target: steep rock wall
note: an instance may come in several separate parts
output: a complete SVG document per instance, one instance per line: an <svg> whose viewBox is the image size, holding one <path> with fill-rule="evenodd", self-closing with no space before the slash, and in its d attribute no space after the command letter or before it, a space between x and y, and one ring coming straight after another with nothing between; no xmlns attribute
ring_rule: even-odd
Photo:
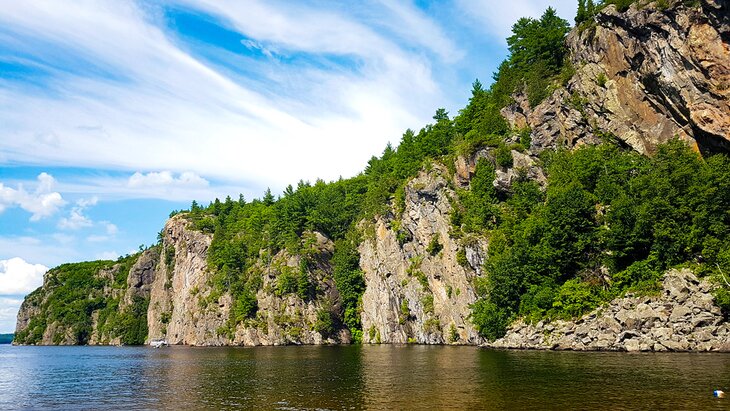
<svg viewBox="0 0 730 411"><path fill-rule="evenodd" d="M470 257L465 267L458 263L457 254L463 247L460 242L450 236L449 214L451 209L450 200L455 194L448 186L448 170L438 165L428 172L423 172L405 187L405 207L401 215L375 219L372 237L365 240L360 246L361 264L367 287L363 297L362 322L365 342L405 343L410 341L427 344L460 343L478 345L482 340L468 320L470 306L476 299L472 282L479 269L486 250L485 242L476 241L463 252Z"/></svg>
<svg viewBox="0 0 730 411"><path fill-rule="evenodd" d="M301 269L301 256L282 251L270 257L264 251L254 266L249 268L251 274L261 278L261 284L255 295L258 309L255 317L235 324L230 323L233 300L229 292L217 293L212 283L214 272L208 268L207 256L213 236L192 229L183 214L169 219L163 231L163 254L151 292L150 307L148 311L149 340L166 340L171 344L202 345L248 345L320 344L350 341L350 334L338 323L332 335L324 336L315 329L321 311L339 311L339 298L332 277L332 269L329 263L333 250L333 243L318 233L308 233L303 240L312 257L306 272L308 280L313 286L313 295L304 298L292 292L279 293L278 280Z"/></svg>

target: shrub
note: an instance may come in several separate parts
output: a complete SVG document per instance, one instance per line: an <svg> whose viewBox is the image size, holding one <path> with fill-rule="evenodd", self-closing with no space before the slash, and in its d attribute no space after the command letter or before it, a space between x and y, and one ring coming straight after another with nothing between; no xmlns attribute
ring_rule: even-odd
<svg viewBox="0 0 730 411"><path fill-rule="evenodd" d="M426 249L427 253L428 253L432 256L434 256L438 254L443 248L443 247L439 241L438 235L436 234L434 235L433 235Z"/></svg>

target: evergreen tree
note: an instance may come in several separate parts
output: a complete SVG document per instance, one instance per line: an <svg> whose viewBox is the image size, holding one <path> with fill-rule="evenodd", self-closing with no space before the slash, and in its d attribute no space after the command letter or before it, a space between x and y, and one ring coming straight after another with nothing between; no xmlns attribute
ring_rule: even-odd
<svg viewBox="0 0 730 411"><path fill-rule="evenodd" d="M578 0L578 4L577 13L575 19L576 26L579 25L587 19L586 12L586 0Z"/></svg>
<svg viewBox="0 0 730 411"><path fill-rule="evenodd" d="M269 206L274 204L275 200L275 199L271 192L270 188L267 188L264 194L263 201L264 205Z"/></svg>
<svg viewBox="0 0 730 411"><path fill-rule="evenodd" d="M586 19L586 20L591 19L594 17L597 11L596 6L593 0L588 0L587 3L587 7L586 14L587 12Z"/></svg>

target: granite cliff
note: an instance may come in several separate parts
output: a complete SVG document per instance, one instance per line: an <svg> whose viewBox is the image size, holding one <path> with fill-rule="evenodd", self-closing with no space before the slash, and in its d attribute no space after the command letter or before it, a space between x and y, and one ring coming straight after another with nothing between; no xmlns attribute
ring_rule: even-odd
<svg viewBox="0 0 730 411"><path fill-rule="evenodd" d="M659 146L677 137L704 155L730 151L730 15L727 1L705 0L697 2L636 2L623 12L610 4L568 34L565 41L573 71L563 83L550 84L551 94L532 107L525 91L514 91L510 104L499 111L512 129L497 146L477 145L422 163L395 192L384 196L377 212L352 222L358 235L355 266L349 269L362 283L341 283L335 255L343 235L316 228L327 208L306 229L294 230L297 238L280 240L287 246L240 246L249 256L245 264L232 257L218 265L210 260L215 241L223 236L217 207L172 216L164 226L157 245L121 260L59 267L46 273L43 287L27 296L18 314L16 344L132 344L164 339L173 344L202 345L255 345L365 343L468 344L507 348L594 350L676 350L727 351L730 329L711 292L719 285L685 270L667 270L658 294L622 295L579 318L549 322L518 319L503 337L489 343L472 320L472 308L483 294L479 289L490 276L485 267L493 234L488 230L462 231L458 222L466 194L474 191L480 168L493 170L487 189L495 202L508 200L526 182L533 183L537 194L546 190L548 180L542 153L611 141L651 157ZM607 267L599 265L579 274L607 289L611 282ZM253 221L252 226L265 228L250 233L250 226L233 233L229 241L242 241L245 236L269 238L272 228ZM599 203L592 207L592 220L602 220L611 208ZM439 123L423 132L438 133ZM693 256L693 263L702 263L703 256ZM297 194L289 189L285 197L293 198ZM302 219L299 209L292 213Z"/></svg>
<svg viewBox="0 0 730 411"><path fill-rule="evenodd" d="M516 94L514 103L502 110L503 115L517 128L532 127L532 151L536 153L564 145L571 146L600 142L601 134L610 133L640 153L653 154L657 145L678 136L704 152L727 151L730 146L730 5L724 0L705 0L696 2L673 1L663 7L657 2L636 2L625 12L619 12L613 4L601 10L593 19L570 32L566 39L575 73L569 81L536 107L531 108L524 94Z"/></svg>

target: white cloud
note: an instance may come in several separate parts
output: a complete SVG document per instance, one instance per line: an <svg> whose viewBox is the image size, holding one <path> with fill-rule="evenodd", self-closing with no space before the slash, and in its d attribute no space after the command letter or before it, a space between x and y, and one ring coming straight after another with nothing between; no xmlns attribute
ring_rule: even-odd
<svg viewBox="0 0 730 411"><path fill-rule="evenodd" d="M105 222L101 222L105 225L107 235L113 236L117 234L118 232L118 227L114 224L104 221Z"/></svg>
<svg viewBox="0 0 730 411"><path fill-rule="evenodd" d="M129 179L128 186L133 188L146 187L159 187L176 186L199 187L205 187L209 185L208 181L192 172L183 172L176 178L171 171L162 171L160 172L150 172L146 174L135 172Z"/></svg>
<svg viewBox="0 0 730 411"><path fill-rule="evenodd" d="M81 199L77 200L76 204L80 207L83 208L94 206L98 203L98 199L97 195L87 199Z"/></svg>
<svg viewBox="0 0 730 411"><path fill-rule="evenodd" d="M15 257L7 260L0 260L0 295L14 295L27 294L42 285L43 275L48 269L46 266L39 264L31 264L19 257Z"/></svg>
<svg viewBox="0 0 730 411"><path fill-rule="evenodd" d="M62 229L78 230L79 229L93 226L93 221L84 215L83 214L83 209L74 207L70 212L69 217L65 217L60 220L57 226Z"/></svg>
<svg viewBox="0 0 730 411"><path fill-rule="evenodd" d="M98 202L98 197L94 196L90 198L83 198L76 201L77 205L70 210L69 215L70 216L60 219L57 226L61 229L76 230L83 228L88 228L94 226L94 222L83 213L88 207L95 206Z"/></svg>
<svg viewBox="0 0 730 411"><path fill-rule="evenodd" d="M14 333L16 324L18 311L22 303L22 299L12 298L0 298L0 333Z"/></svg>
<svg viewBox="0 0 730 411"><path fill-rule="evenodd" d="M54 233L51 237L57 242L60 244L67 245L71 244L77 239L73 236L62 233ZM41 243L40 240L37 240L39 245Z"/></svg>
<svg viewBox="0 0 730 411"><path fill-rule="evenodd" d="M384 15L378 16L389 28L410 41L432 50L449 63L462 58L465 54L460 49L443 31L441 27L410 1L397 0L378 0L384 7Z"/></svg>
<svg viewBox="0 0 730 411"><path fill-rule="evenodd" d="M0 213L8 208L17 206L32 214L30 220L37 221L51 216L57 212L65 203L60 193L51 191L55 184L55 178L44 172L37 176L38 183L34 191L30 192L26 191L23 185L19 184L16 189L5 186L0 182Z"/></svg>

